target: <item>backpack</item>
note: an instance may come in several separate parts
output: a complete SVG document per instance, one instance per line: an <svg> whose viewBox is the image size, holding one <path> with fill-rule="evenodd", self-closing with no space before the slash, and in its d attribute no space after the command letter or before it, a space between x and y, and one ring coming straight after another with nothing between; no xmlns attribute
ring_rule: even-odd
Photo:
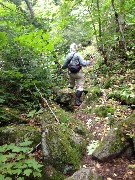
<svg viewBox="0 0 135 180"><path fill-rule="evenodd" d="M70 64L70 63L75 53L74 53L72 57L69 62L68 67L68 68L71 73L75 73L79 72L82 67L80 64L79 60L78 62L79 63L74 65Z"/></svg>

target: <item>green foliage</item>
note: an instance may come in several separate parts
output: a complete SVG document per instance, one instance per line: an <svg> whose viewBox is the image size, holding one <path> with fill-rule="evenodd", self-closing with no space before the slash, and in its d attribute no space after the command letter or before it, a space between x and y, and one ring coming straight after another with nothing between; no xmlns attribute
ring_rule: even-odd
<svg viewBox="0 0 135 180"><path fill-rule="evenodd" d="M32 117L33 119L34 115L38 115L42 113L43 113L43 109L41 107L41 109L37 111L35 110L30 111L27 115L27 117Z"/></svg>
<svg viewBox="0 0 135 180"><path fill-rule="evenodd" d="M115 90L112 92L108 94L108 98L113 98L119 101L121 101L122 105L123 104L134 106L135 102L134 88L132 86L130 87L126 85L122 85L124 86L120 86L119 89Z"/></svg>
<svg viewBox="0 0 135 180"><path fill-rule="evenodd" d="M100 96L102 96L102 90L100 88L96 87L93 88L88 91L87 98L87 102L89 103L94 101L97 102L98 101Z"/></svg>
<svg viewBox="0 0 135 180"><path fill-rule="evenodd" d="M23 179L26 177L41 177L41 169L42 165L37 162L32 154L31 154L28 152L32 149L29 146L32 142L26 139L25 141L16 145L13 143L9 144L5 144L0 147L0 175L1 179Z"/></svg>
<svg viewBox="0 0 135 180"><path fill-rule="evenodd" d="M114 114L115 109L114 108L113 106L109 105L105 106L99 106L94 109L96 110L94 110L97 115L103 117L107 117L108 113L113 114Z"/></svg>
<svg viewBox="0 0 135 180"><path fill-rule="evenodd" d="M21 114L19 110L13 108L5 107L7 106L2 106L0 110L0 124L3 126L13 123L17 123L16 124L24 122L23 121L23 119L21 119L20 114Z"/></svg>
<svg viewBox="0 0 135 180"><path fill-rule="evenodd" d="M20 103L24 104L31 109L36 107L37 109L39 103L34 99L39 99L39 95L35 91L35 84L42 89L46 96L50 96L52 92L51 88L56 85L61 81L60 75L56 74L57 70L57 66L54 62L58 58L54 48L54 46L57 50L57 45L61 40L61 35L54 36L51 31L45 31L44 27L40 28L35 27L35 24L28 22L29 20L20 13L15 13L20 10L16 6L20 5L15 3L6 2L5 6L0 5L2 7L0 11L2 18L3 26L1 26L2 31L0 34L0 47L2 50L0 56L2 57L2 61L0 63L2 63L1 74L1 82L3 87L2 94L0 98L1 104L12 105L16 105ZM6 94L5 92L4 88L6 90Z"/></svg>
<svg viewBox="0 0 135 180"><path fill-rule="evenodd" d="M112 87L113 83L114 83L114 79L113 78L109 78L104 82L103 87L103 88L107 89Z"/></svg>

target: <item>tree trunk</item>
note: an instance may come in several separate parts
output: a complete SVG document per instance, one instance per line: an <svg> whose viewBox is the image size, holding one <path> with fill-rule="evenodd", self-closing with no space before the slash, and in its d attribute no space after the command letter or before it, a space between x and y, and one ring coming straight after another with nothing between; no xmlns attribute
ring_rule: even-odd
<svg viewBox="0 0 135 180"><path fill-rule="evenodd" d="M100 45L99 49L102 53L104 59L104 63L107 65L108 58L107 57L104 46L103 40L102 37L103 39L102 34L102 27L101 16L100 11L99 0L97 0L97 4L98 18L99 32L99 40L101 45Z"/></svg>
<svg viewBox="0 0 135 180"><path fill-rule="evenodd" d="M34 12L32 8L31 3L27 0L25 0L25 2L30 12L31 16L31 18L34 18Z"/></svg>
<svg viewBox="0 0 135 180"><path fill-rule="evenodd" d="M88 4L87 2L88 10L88 11L91 17L93 29L94 29L95 38L96 38L97 47L99 47L99 43L97 34L95 25L93 19L93 14L92 16L91 8ZM92 6L92 5L91 4L91 6Z"/></svg>
<svg viewBox="0 0 135 180"><path fill-rule="evenodd" d="M118 30L120 34L120 38L119 41L120 45L119 43L120 47L122 47L122 45L126 55L127 50L127 47L124 35L123 30L123 21L124 17L123 19L123 14L120 16L116 10L114 3L114 0L111 0L113 9L115 14L115 19L117 24Z"/></svg>

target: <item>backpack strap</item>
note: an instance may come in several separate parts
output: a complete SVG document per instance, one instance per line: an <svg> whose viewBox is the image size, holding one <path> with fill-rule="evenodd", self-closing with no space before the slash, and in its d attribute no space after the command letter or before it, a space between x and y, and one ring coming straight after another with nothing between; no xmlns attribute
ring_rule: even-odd
<svg viewBox="0 0 135 180"><path fill-rule="evenodd" d="M69 63L70 63L76 52L75 52L71 58L70 57Z"/></svg>

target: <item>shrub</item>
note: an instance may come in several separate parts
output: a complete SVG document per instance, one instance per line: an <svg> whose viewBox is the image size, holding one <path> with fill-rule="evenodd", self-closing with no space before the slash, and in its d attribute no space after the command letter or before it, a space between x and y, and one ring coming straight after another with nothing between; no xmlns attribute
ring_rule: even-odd
<svg viewBox="0 0 135 180"><path fill-rule="evenodd" d="M95 88L92 89L88 92L87 97L87 101L88 103L93 101L97 102L100 96L102 96L102 92L100 88L95 87Z"/></svg>
<svg viewBox="0 0 135 180"><path fill-rule="evenodd" d="M20 180L24 180L25 177L33 177L33 179L36 177L41 177L41 169L42 165L37 162L34 157L31 153L27 153L32 149L29 147L28 147L32 142L26 139L25 141L21 143L17 146L13 143L9 144L5 144L0 147L0 179L5 179L10 180L15 179Z"/></svg>
<svg viewBox="0 0 135 180"><path fill-rule="evenodd" d="M103 117L107 117L108 114L111 113L109 114L114 114L115 109L113 109L115 108L110 105L106 105L108 106L100 106L95 108L95 112L98 116Z"/></svg>

